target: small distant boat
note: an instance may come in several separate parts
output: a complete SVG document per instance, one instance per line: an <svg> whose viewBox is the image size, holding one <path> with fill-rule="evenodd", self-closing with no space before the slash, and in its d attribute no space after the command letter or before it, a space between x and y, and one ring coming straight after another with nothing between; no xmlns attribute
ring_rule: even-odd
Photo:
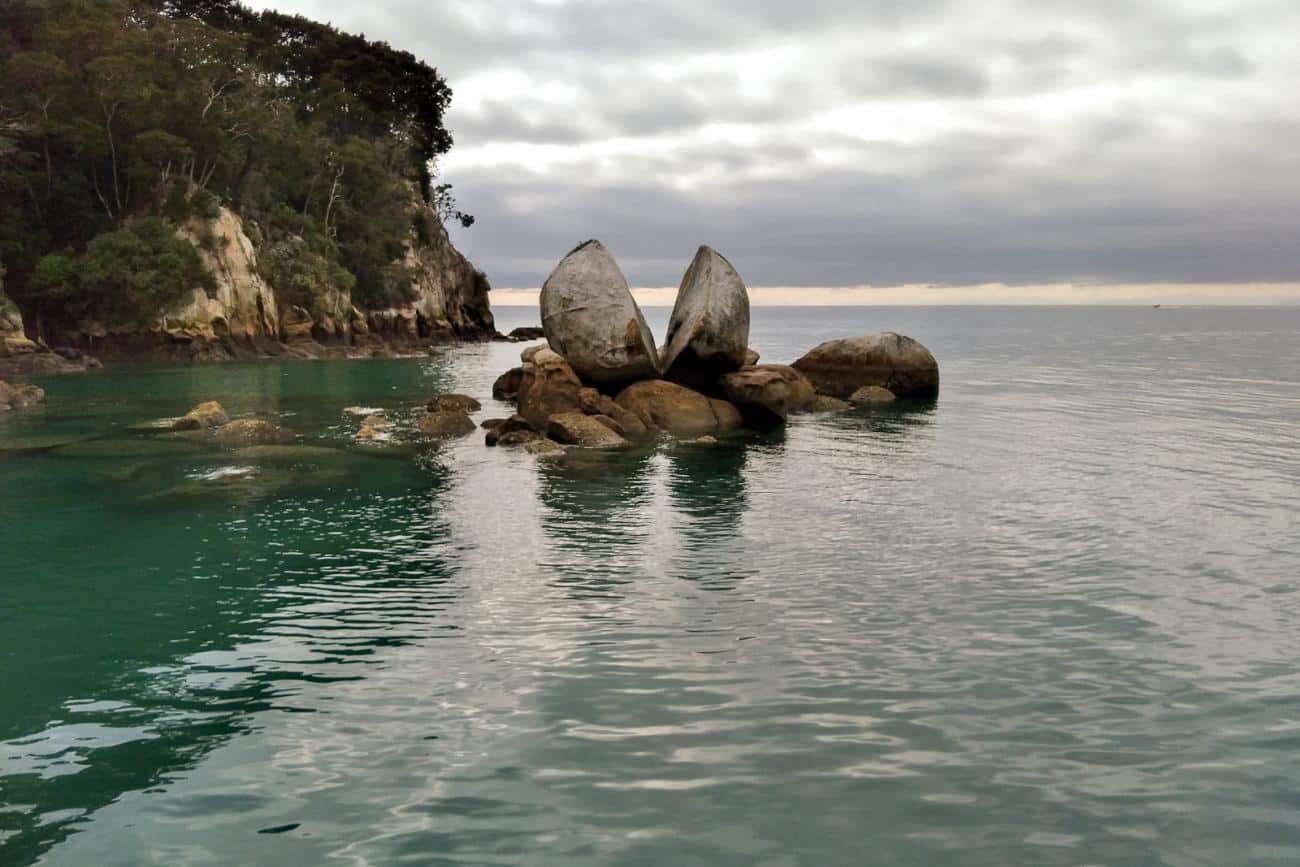
<svg viewBox="0 0 1300 867"><path fill-rule="evenodd" d="M1161 306L1161 304L1154 304L1152 305L1154 309L1159 309Z"/></svg>

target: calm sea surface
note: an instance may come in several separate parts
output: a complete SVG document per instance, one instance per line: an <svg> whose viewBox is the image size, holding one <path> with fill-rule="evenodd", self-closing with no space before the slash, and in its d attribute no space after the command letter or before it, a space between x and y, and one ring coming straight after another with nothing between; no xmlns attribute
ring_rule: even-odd
<svg viewBox="0 0 1300 867"><path fill-rule="evenodd" d="M711 447L685 445L542 461L471 438L446 447L355 451L348 405L380 406L401 419L440 389L483 397L481 419L507 411L488 399L492 379L516 360L519 345L468 346L435 359L149 367L46 380L47 405L0 416L0 865L141 865L1231 865L1300 863L1300 309L756 308L752 342L768 361L789 361L822 339L890 328L919 338L940 360L940 400L926 409L798 418L782 433ZM217 398L233 413L274 412L312 448L281 458L246 458L128 427ZM501 327L536 323L535 311L505 309ZM650 314L661 337L667 310Z"/></svg>

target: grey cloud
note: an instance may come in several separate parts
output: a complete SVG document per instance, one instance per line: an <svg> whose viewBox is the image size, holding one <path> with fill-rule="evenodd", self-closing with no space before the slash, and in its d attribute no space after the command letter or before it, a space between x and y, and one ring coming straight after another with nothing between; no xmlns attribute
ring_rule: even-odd
<svg viewBox="0 0 1300 867"><path fill-rule="evenodd" d="M1020 282L1091 278L1125 281L1296 280L1300 270L1291 228L1300 216L1300 108L1291 97L1300 83L1300 66L1270 56L1270 40L1300 28L1300 8L1291 0L1244 0L1191 4L1177 0L985 0L979 4L942 0L689 0L451 0L437 5L395 0L344 9L321 0L281 0L277 5L389 40L439 66L454 86L489 71L512 70L538 85L538 93L456 101L449 118L460 154L484 146L560 145L579 158L539 167L521 146L517 161L448 169L460 202L479 221L454 237L499 286L537 286L561 254L586 236L602 236L638 285L673 285L698 242L723 248L752 285ZM896 137L891 113L919 105L937 114L936 128ZM863 129L811 127L809 120L848 106L867 106ZM707 133L718 123L744 125L748 134L731 140ZM540 98L546 84L573 90L561 103ZM615 139L636 145L611 151L588 147Z"/></svg>

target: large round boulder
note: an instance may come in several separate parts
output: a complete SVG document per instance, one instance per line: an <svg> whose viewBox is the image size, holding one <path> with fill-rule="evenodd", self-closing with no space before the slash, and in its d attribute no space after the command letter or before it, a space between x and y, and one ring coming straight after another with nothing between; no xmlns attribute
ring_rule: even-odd
<svg viewBox="0 0 1300 867"><path fill-rule="evenodd" d="M636 415L648 429L662 431L678 436L694 436L732 431L741 427L743 420L741 413L734 405L724 400L714 399L675 383L664 380L649 380L636 383L624 389L615 399L616 404Z"/></svg>
<svg viewBox="0 0 1300 867"><path fill-rule="evenodd" d="M565 358L583 381L593 384L619 384L658 376L659 364L653 337L613 257L599 241L589 240L566 255L546 279L540 297L542 324L549 346Z"/></svg>
<svg viewBox="0 0 1300 867"><path fill-rule="evenodd" d="M793 367L806 376L818 392L846 400L863 386L878 386L889 390L899 397L931 397L937 395L939 388L939 372L937 362L927 348L914 339L890 332L823 342L793 363Z"/></svg>
<svg viewBox="0 0 1300 867"><path fill-rule="evenodd" d="M233 420L217 428L215 436L220 445L227 448L238 448L246 446L285 443L294 439L294 435L271 422L263 419L249 418Z"/></svg>
<svg viewBox="0 0 1300 867"><path fill-rule="evenodd" d="M723 396L741 407L742 411L752 416L773 418L783 420L791 414L806 410L812 402L816 393L810 382L798 371L791 367L783 365L756 365L723 375L719 382Z"/></svg>
<svg viewBox="0 0 1300 867"><path fill-rule="evenodd" d="M200 430L220 427L229 421L228 415L222 406L216 401L207 401L197 405L185 415L175 420L172 426L174 430Z"/></svg>
<svg viewBox="0 0 1300 867"><path fill-rule="evenodd" d="M738 273L726 259L706 244L701 246L682 279L669 325L660 365L670 379L677 379L676 373L688 373L691 368L705 368L714 374L738 369L746 362L750 321L750 307L746 288Z"/></svg>
<svg viewBox="0 0 1300 867"><path fill-rule="evenodd" d="M417 429L424 436L431 439L452 439L465 436L476 431L478 427L464 410L451 408L427 413L418 420Z"/></svg>

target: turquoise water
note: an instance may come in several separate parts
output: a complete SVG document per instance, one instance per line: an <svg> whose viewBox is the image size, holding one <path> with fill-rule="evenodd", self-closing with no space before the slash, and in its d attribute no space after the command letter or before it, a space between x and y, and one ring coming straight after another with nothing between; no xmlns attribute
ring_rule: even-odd
<svg viewBox="0 0 1300 867"><path fill-rule="evenodd" d="M783 432L711 448L682 445L545 462L471 439L441 448L352 449L350 404L384 408L402 418L439 389L485 397L518 345L470 346L423 360L284 362L112 370L48 381L45 407L0 416L0 593L0 865L418 865L1297 864L1300 845L1300 309L762 309L755 310L754 343L769 361L789 360L825 337L891 328L922 339L941 361L944 390L934 406L798 419ZM129 428L215 397L233 413L270 412L311 449L252 459ZM503 309L500 327L535 323L535 312ZM649 315L661 335L667 310Z"/></svg>

